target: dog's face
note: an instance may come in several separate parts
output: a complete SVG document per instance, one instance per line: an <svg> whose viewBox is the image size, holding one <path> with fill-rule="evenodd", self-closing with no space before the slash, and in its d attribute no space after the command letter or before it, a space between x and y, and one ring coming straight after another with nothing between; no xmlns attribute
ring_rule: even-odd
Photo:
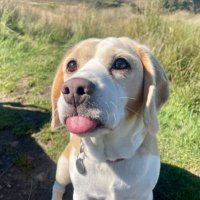
<svg viewBox="0 0 200 200"><path fill-rule="evenodd" d="M68 130L81 136L95 136L99 134L107 134L112 130L123 125L128 120L136 116L144 118L144 124L150 132L156 132L158 127L156 115L157 111L168 98L168 81L162 69L159 64L147 48L127 38L107 38L105 39L88 39L78 44L67 52L60 66L56 76L52 90L52 98L53 110L52 127L58 126L55 121L57 111L61 123L67 126Z"/></svg>

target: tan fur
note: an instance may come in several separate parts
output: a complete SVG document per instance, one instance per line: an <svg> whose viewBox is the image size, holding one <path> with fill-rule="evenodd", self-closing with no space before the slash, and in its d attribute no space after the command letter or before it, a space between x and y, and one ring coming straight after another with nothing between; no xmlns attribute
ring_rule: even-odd
<svg viewBox="0 0 200 200"><path fill-rule="evenodd" d="M65 79L70 77L72 75L70 74L64 73L66 70L66 63L71 59L75 59L75 61L78 57L78 67L83 66L87 61L87 60L93 56L95 52L95 48L97 41L94 41L89 39L85 41L84 41L80 49L78 45L71 49L67 51L66 55L65 55L60 64L58 68L58 70L54 79L51 91L52 112L51 129L54 130L58 127L59 127L60 121L59 123L57 108L57 102L60 95L61 89Z"/></svg>
<svg viewBox="0 0 200 200"><path fill-rule="evenodd" d="M80 138L74 135L74 137L73 135L70 141L66 147L62 154L69 160L70 154L73 147L78 155L79 151L80 153Z"/></svg>
<svg viewBox="0 0 200 200"><path fill-rule="evenodd" d="M146 82L148 85L153 84L157 85L156 86L156 106L158 110L162 105L169 97L169 81L165 74L163 69L159 62L157 61L151 52L148 48L128 38L122 37L124 38L120 38L121 40L130 45L140 58L146 72L145 72L148 79ZM144 92L147 94L147 91ZM155 78L155 82L154 84L154 80Z"/></svg>
<svg viewBox="0 0 200 200"><path fill-rule="evenodd" d="M78 135L71 135L70 141L63 152L58 162L57 175L53 195L58 194L59 189L62 188L61 197L64 192L65 185L74 180L78 185L80 180L85 187L84 181L90 180L91 187L96 185L92 177L99 177L94 174L102 171L101 167L93 167L111 160L114 161L123 158L129 160L134 158L130 163L137 169L134 171L135 177L139 172L144 179L139 187L145 189L149 192L148 196L139 198L136 195L135 199L146 200L152 200L152 190L156 183L160 166L159 153L155 134L158 130L159 126L157 116L158 111L167 100L169 96L169 82L162 67L148 48L129 38L122 37L122 38L95 39L89 39L79 43L67 52L60 64L52 86L52 115L51 128L54 129L59 126L57 105L63 83L78 74L77 77L85 78L82 71L86 71L89 78L93 76L93 79L100 78L102 85L109 90L107 96L100 92L98 94L108 99L99 100L100 104L104 105L104 100L108 102L121 97L117 94L125 94L127 99L122 107L116 105L115 114L120 114L119 107L126 111L122 118L121 123L116 123L116 127L109 129L110 133L102 134L102 129L96 129L93 136L84 136L81 141ZM84 152L87 158L91 162L85 162L87 168L92 169L86 177L82 179L76 179L79 175L73 164L77 157L80 151L80 141L84 146ZM121 57L126 59L132 65L130 70L123 78L123 70L117 70L118 78L112 74L111 66L116 57ZM66 67L67 63L72 59L76 60L78 65L78 70L74 74L67 72ZM64 107L59 99L59 105L62 121L66 120L66 112L70 110ZM123 166L115 173L124 174L128 180L129 172L122 171ZM120 90L110 89L113 82L120 85ZM147 167L146 171L136 164L138 160L145 164L141 167ZM123 183L114 179L107 184L111 184L112 181L116 181L117 186ZM74 200L82 199L76 194ZM94 170L98 170L93 174L89 174ZM98 179L106 181L106 177ZM53 197L53 200L62 198ZM105 78L112 80L106 82ZM103 172L107 173L110 168ZM125 185L120 188L124 190ZM142 175L147 172L146 176ZM89 112L90 117L92 112ZM146 183L150 181L149 185Z"/></svg>
<svg viewBox="0 0 200 200"><path fill-rule="evenodd" d="M122 41L131 46L131 47L136 53L139 57L143 65L144 69L144 83L143 100L144 114L145 122L148 127L150 132L157 132L158 128L157 112L165 101L169 98L169 82L161 66L148 48L128 38L121 38Z"/></svg>
<svg viewBox="0 0 200 200"><path fill-rule="evenodd" d="M59 124L59 122L57 108L57 102L60 95L61 88L64 82L63 79L62 63L59 67L52 86L51 96L52 108L52 112L51 129L54 130Z"/></svg>
<svg viewBox="0 0 200 200"><path fill-rule="evenodd" d="M88 40L82 42L74 47L72 52L71 52L66 60L67 61L71 59L74 59L78 61L78 65L79 69L83 66L84 66L85 63L94 56L96 49L96 45L98 41L99 40L95 41L97 40L92 40L88 39Z"/></svg>
<svg viewBox="0 0 200 200"><path fill-rule="evenodd" d="M132 49L139 57L143 65L144 69L144 91L140 93L138 99L135 101L129 101L127 105L128 115L128 119L132 118L135 114L139 113L141 109L143 104L147 101L149 88L152 85L156 84L156 99L155 103L156 111L153 107L149 114L147 111L147 113L149 116L146 123L153 124L153 132L158 129L158 125L156 115L157 111L161 106L165 102L169 95L168 89L168 80L162 68L158 62L153 56L149 49L130 39L125 37L123 38L118 38L126 44L130 45ZM100 40L96 39L96 40L89 39L82 42L74 47L74 48L67 52L58 68L58 70L53 83L52 90L52 115L51 128L54 129L58 126L59 122L57 111L57 101L60 95L60 91L64 81L64 73L66 65L66 61L73 59L78 60L78 67L84 66L85 63L95 55L96 50L96 46ZM72 145L76 145L76 150L78 151L77 143L80 143L77 138L77 136L73 136L72 139L67 146L63 153L68 159ZM112 60L110 59L112 52L117 50L114 47L113 50L111 48L110 52L107 52L104 58L103 62L105 66L109 66ZM128 90L132 91L132 88L128 88ZM150 122L152 118L153 122ZM67 75L70 76L70 74Z"/></svg>
<svg viewBox="0 0 200 200"><path fill-rule="evenodd" d="M146 102L149 89L149 86L155 84L156 88L155 94L156 98L155 100L156 106L157 111L169 96L168 85L168 80L162 68L158 62L147 48L132 40L128 38L120 38L126 45L130 45L133 50L138 54L144 67L144 72L145 77L144 84L144 93L139 95L139 98L135 102L131 101L126 105L130 108L129 111L129 117L130 117L139 111L142 105L141 102ZM71 75L62 72L65 70L66 61L72 59L78 60L78 67L83 66L91 58L95 55L96 50L96 46L99 40L93 40L89 39L82 42L81 45L77 45L71 50L67 53L60 65L56 74L52 88L52 115L51 128L54 129L58 126L59 122L57 114L57 102L64 79L69 77ZM114 49L106 53L106 58L105 56L103 62L105 66L108 66L112 63L110 58L113 51L117 51ZM156 130L158 129L156 119L152 128ZM133 88L127 88L131 91ZM154 112L153 110L150 112Z"/></svg>

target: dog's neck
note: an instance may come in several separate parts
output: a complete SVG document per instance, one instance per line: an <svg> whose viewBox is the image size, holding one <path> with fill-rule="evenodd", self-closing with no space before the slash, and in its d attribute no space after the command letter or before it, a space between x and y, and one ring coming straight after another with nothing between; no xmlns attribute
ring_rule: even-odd
<svg viewBox="0 0 200 200"><path fill-rule="evenodd" d="M103 162L107 161L107 160L111 161L115 161L119 159L128 159L132 157L141 145L144 140L146 133L142 117L138 118L135 118L135 120L131 119L130 121L126 120L120 127L108 133L109 134L100 135L96 137L90 137L82 138L83 145L84 147L84 151L88 158L96 161Z"/></svg>

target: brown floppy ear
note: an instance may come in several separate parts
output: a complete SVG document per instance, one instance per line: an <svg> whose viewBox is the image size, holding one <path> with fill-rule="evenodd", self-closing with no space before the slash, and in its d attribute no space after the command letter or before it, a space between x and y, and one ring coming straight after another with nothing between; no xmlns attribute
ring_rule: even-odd
<svg viewBox="0 0 200 200"><path fill-rule="evenodd" d="M143 115L144 119L144 123L149 133L155 133L159 130L159 125L157 117L157 113L161 107L167 100L169 97L169 82L167 77L163 69L152 53L151 54L150 50L145 47L141 45L137 48L137 52L140 58L144 68L144 97L143 95L144 108Z"/></svg>
<svg viewBox="0 0 200 200"><path fill-rule="evenodd" d="M61 125L59 119L57 108L57 105L59 97L61 93L61 89L64 83L64 79L63 66L67 57L72 52L73 48L70 48L65 55L60 64L58 68L58 70L55 76L52 87L51 92L51 96L52 114L51 125L51 129L54 130L60 126Z"/></svg>
<svg viewBox="0 0 200 200"><path fill-rule="evenodd" d="M51 91L51 100L52 110L51 127L52 130L56 129L60 124L58 114L57 107L57 103L60 95L61 89L62 86L64 82L63 77L62 62L59 67L55 77L53 83Z"/></svg>
<svg viewBox="0 0 200 200"><path fill-rule="evenodd" d="M167 100L169 97L169 82L167 77L162 67L159 63L155 57L148 48L142 45L135 41L125 37L121 37L123 38L119 38L119 39L131 48L139 57L143 65L144 75L144 79L143 77L144 82L143 101L143 113L144 123L149 133L155 133L158 131L159 125L157 117L157 113L161 107Z"/></svg>

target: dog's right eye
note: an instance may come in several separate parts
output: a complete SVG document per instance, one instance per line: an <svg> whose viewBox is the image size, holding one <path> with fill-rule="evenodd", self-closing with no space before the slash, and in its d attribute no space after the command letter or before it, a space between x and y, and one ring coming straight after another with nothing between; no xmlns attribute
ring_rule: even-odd
<svg viewBox="0 0 200 200"><path fill-rule="evenodd" d="M69 72L75 72L77 69L77 62L74 60L70 60L72 61L69 61L66 67L66 70Z"/></svg>
<svg viewBox="0 0 200 200"><path fill-rule="evenodd" d="M130 67L129 63L127 62L128 61L123 58L119 58L117 59L116 59L112 65L112 69L117 70L123 70L131 68Z"/></svg>

